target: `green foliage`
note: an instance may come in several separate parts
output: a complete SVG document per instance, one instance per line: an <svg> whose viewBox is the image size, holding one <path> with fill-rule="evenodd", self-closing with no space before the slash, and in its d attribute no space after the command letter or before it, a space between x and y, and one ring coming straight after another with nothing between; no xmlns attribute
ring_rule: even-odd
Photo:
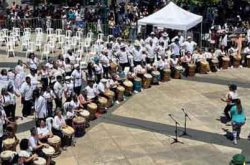
<svg viewBox="0 0 250 165"><path fill-rule="evenodd" d="M185 3L193 5L197 5L201 6L206 5L213 5L217 4L222 0L175 0L175 2L180 3ZM250 0L247 0L249 1L250 1Z"/></svg>

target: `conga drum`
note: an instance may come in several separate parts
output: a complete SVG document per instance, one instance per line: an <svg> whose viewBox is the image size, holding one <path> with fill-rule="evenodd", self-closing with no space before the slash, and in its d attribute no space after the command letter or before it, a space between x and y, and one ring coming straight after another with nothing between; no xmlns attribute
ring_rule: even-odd
<svg viewBox="0 0 250 165"><path fill-rule="evenodd" d="M86 110L82 110L84 111L80 112L80 116L84 117L86 121L85 127L88 127L89 126L89 122L90 112Z"/></svg>
<svg viewBox="0 0 250 165"><path fill-rule="evenodd" d="M152 71L152 84L155 85L159 85L160 77L160 72L158 71Z"/></svg>
<svg viewBox="0 0 250 165"><path fill-rule="evenodd" d="M122 101L124 100L124 96L125 88L122 86L118 86L116 91L117 95L117 100L121 102Z"/></svg>
<svg viewBox="0 0 250 165"><path fill-rule="evenodd" d="M209 68L209 63L206 61L201 61L200 64L200 74L207 74L208 73L210 69Z"/></svg>
<svg viewBox="0 0 250 165"><path fill-rule="evenodd" d="M96 115L95 115L97 111L97 105L95 103L91 103L87 105L87 109L90 113L90 115L89 119L92 120L96 119Z"/></svg>
<svg viewBox="0 0 250 165"><path fill-rule="evenodd" d="M123 84L125 88L124 96L125 95L126 96L130 96L133 90L133 83L131 81L127 80L126 79L123 83Z"/></svg>
<svg viewBox="0 0 250 165"><path fill-rule="evenodd" d="M117 71L117 63L116 65L113 61L112 63L111 61L110 66L111 70L110 68L111 74L115 74Z"/></svg>
<svg viewBox="0 0 250 165"><path fill-rule="evenodd" d="M107 107L111 107L113 105L114 97L115 96L114 92L110 90L106 90L104 94L107 99L108 99L107 102Z"/></svg>
<svg viewBox="0 0 250 165"><path fill-rule="evenodd" d="M11 162L10 164L11 160L15 154L18 154L16 152L8 150L4 151L2 151L0 155L1 159L1 164L3 165L7 165L11 164Z"/></svg>
<svg viewBox="0 0 250 165"><path fill-rule="evenodd" d="M250 55L247 55L246 57L247 63L247 67L250 68Z"/></svg>
<svg viewBox="0 0 250 165"><path fill-rule="evenodd" d="M163 82L170 81L171 70L169 69L164 69L163 72L163 76L162 80Z"/></svg>
<svg viewBox="0 0 250 165"><path fill-rule="evenodd" d="M82 117L78 116L74 118L73 119L73 123L75 130L75 137L82 137L85 133L85 129L86 119Z"/></svg>
<svg viewBox="0 0 250 165"><path fill-rule="evenodd" d="M141 78L137 77L134 79L134 85L133 83L134 91L141 92L142 84Z"/></svg>
<svg viewBox="0 0 250 165"><path fill-rule="evenodd" d="M195 76L196 67L195 64L188 64L188 76L192 77Z"/></svg>
<svg viewBox="0 0 250 165"><path fill-rule="evenodd" d="M49 138L48 139L48 144L54 148L55 152L53 156L54 156L54 157L59 155L61 152L60 148L61 146L61 138L55 135L53 137Z"/></svg>
<svg viewBox="0 0 250 165"><path fill-rule="evenodd" d="M233 65L236 69L237 68L241 65L241 57L235 56L233 58Z"/></svg>
<svg viewBox="0 0 250 165"><path fill-rule="evenodd" d="M36 165L46 165L46 160L43 158L42 157L38 157L37 159L33 161L33 164Z"/></svg>
<svg viewBox="0 0 250 165"><path fill-rule="evenodd" d="M219 69L219 61L217 59L213 59L212 62L211 66L212 64L211 69L212 72L216 72L217 70L218 67Z"/></svg>
<svg viewBox="0 0 250 165"><path fill-rule="evenodd" d="M223 57L222 60L222 69L228 69L230 61L230 58L228 57Z"/></svg>
<svg viewBox="0 0 250 165"><path fill-rule="evenodd" d="M72 142L72 138L75 132L75 131L72 127L68 126L64 127L66 128L62 128L62 131L64 135L66 145L71 146Z"/></svg>
<svg viewBox="0 0 250 165"><path fill-rule="evenodd" d="M147 89L148 88L150 87L152 79L152 75L147 73L145 75L144 73L143 82L143 88Z"/></svg>
<svg viewBox="0 0 250 165"><path fill-rule="evenodd" d="M183 71L183 70L182 66L176 66L175 68L175 72L173 78L176 79L181 79L181 75Z"/></svg>
<svg viewBox="0 0 250 165"><path fill-rule="evenodd" d="M55 149L51 146L47 146L49 147L43 147L42 152L48 157L52 157L55 153Z"/></svg>
<svg viewBox="0 0 250 165"><path fill-rule="evenodd" d="M99 97L98 100L98 111L101 113L105 113L106 112L107 104L108 101L107 98L103 97Z"/></svg>
<svg viewBox="0 0 250 165"><path fill-rule="evenodd" d="M16 146L15 141L16 143L15 138L8 138L4 140L3 141L3 150L7 150L16 151Z"/></svg>

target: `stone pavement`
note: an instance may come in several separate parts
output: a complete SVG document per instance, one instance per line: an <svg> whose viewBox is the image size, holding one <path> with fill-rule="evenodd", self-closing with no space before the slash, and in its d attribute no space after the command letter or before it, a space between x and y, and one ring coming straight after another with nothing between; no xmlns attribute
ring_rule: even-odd
<svg viewBox="0 0 250 165"><path fill-rule="evenodd" d="M120 105L113 108L106 114L91 123L84 137L75 139L77 142L75 147L70 147L55 159L58 165L123 165L169 165L187 165L191 164L200 165L212 165L210 164L223 165L228 164L234 154L243 152L250 159L250 141L247 140L247 135L250 133L249 118L243 127L242 132L241 139L236 146L226 137L227 131L231 131L230 122L226 125L220 121L225 103L221 102L220 98L224 96L228 89L227 84L233 82L239 84L239 94L242 100L246 115L250 115L249 109L250 107L249 97L250 85L250 77L248 77L250 69L246 68L238 69L230 69L216 73L212 73L205 75L197 75L193 78L174 80L153 87L131 97L125 102ZM191 119L187 124L188 128L188 133L192 136L182 137L178 138L185 144L171 144L174 133L174 122L170 119L169 114L173 114L174 118L180 122L179 134L182 133L184 122L184 115L180 108L185 108ZM34 123L32 117L21 121L18 131L18 138L29 137L29 130ZM18 107L19 115L21 106Z"/></svg>

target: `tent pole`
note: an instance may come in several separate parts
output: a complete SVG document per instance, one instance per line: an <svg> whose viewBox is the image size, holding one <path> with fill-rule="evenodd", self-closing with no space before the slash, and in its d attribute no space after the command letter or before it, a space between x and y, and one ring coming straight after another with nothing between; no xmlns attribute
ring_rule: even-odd
<svg viewBox="0 0 250 165"><path fill-rule="evenodd" d="M201 27L200 40L200 48L202 48L202 33L203 29L202 22L201 23Z"/></svg>

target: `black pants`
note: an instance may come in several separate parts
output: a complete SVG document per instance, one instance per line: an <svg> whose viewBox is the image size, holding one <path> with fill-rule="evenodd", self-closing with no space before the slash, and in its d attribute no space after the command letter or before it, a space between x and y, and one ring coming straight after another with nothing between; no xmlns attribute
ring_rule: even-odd
<svg viewBox="0 0 250 165"><path fill-rule="evenodd" d="M121 65L122 71L124 71L125 67L129 67L129 63L119 63L120 67Z"/></svg>
<svg viewBox="0 0 250 165"><path fill-rule="evenodd" d="M55 99L56 109L60 108L61 110L62 108L62 98L58 98L56 97Z"/></svg>
<svg viewBox="0 0 250 165"><path fill-rule="evenodd" d="M54 136L55 135L61 138L61 147L64 147L66 144L66 140L62 132L62 131L52 128L52 132Z"/></svg>
<svg viewBox="0 0 250 165"><path fill-rule="evenodd" d="M48 100L47 104L48 116L48 117L52 117L53 115L53 102L49 102Z"/></svg>
<svg viewBox="0 0 250 165"><path fill-rule="evenodd" d="M0 137L0 154L2 151L2 147L3 137L4 136Z"/></svg>
<svg viewBox="0 0 250 165"><path fill-rule="evenodd" d="M6 114L7 118L11 118L12 114L11 105L7 105L9 106L5 106L3 107Z"/></svg>
<svg viewBox="0 0 250 165"><path fill-rule="evenodd" d="M136 67L138 65L142 65L142 62L140 61L134 61L134 67Z"/></svg>
<svg viewBox="0 0 250 165"><path fill-rule="evenodd" d="M231 115L230 117L229 112L231 108L233 105L229 104L227 104L227 105L224 109L224 113L226 118L227 118L228 121L231 121Z"/></svg>
<svg viewBox="0 0 250 165"><path fill-rule="evenodd" d="M102 77L102 75L100 74L95 74L95 78L97 83L99 83Z"/></svg>
<svg viewBox="0 0 250 165"><path fill-rule="evenodd" d="M15 114L16 108L16 104L12 105L14 104L10 105L11 113L11 121L15 121Z"/></svg>
<svg viewBox="0 0 250 165"><path fill-rule="evenodd" d="M78 96L80 94L81 90L81 86L77 86L79 87L74 87L74 91L77 95Z"/></svg>
<svg viewBox="0 0 250 165"><path fill-rule="evenodd" d="M146 60L147 64L148 64L152 65L154 62L154 58L146 58Z"/></svg>
<svg viewBox="0 0 250 165"><path fill-rule="evenodd" d="M104 71L103 76L105 78L109 78L110 67L103 67L103 73Z"/></svg>
<svg viewBox="0 0 250 165"><path fill-rule="evenodd" d="M22 114L24 117L27 116L31 115L31 108L33 104L32 105L32 100L24 100L23 105Z"/></svg>
<svg viewBox="0 0 250 165"><path fill-rule="evenodd" d="M47 78L41 78L41 81L43 85L44 88L45 86L45 90L48 86L49 84L49 79Z"/></svg>

